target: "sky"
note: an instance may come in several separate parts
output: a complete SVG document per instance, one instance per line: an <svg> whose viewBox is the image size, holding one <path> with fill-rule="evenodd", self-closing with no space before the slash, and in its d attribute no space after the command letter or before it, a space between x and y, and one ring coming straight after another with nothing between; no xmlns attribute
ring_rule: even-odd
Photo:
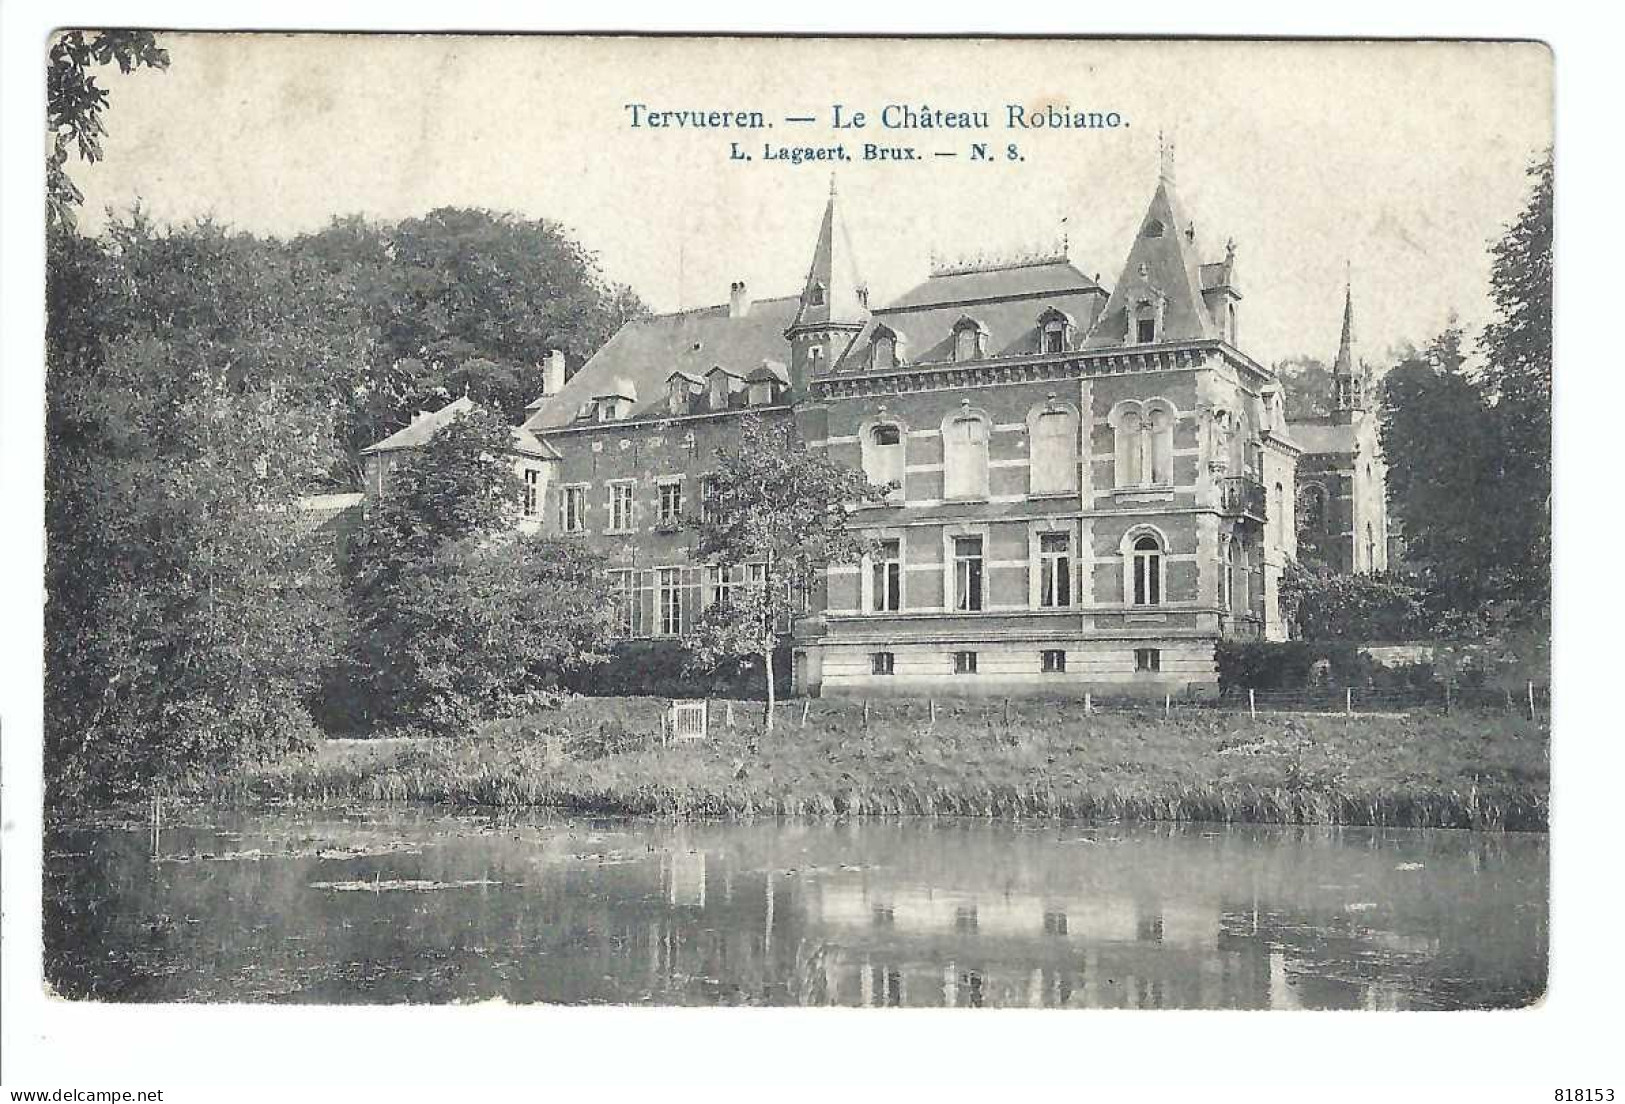
<svg viewBox="0 0 1625 1104"><path fill-rule="evenodd" d="M161 34L171 69L102 77L111 94L104 162L69 166L87 201L80 227L90 232L137 200L157 219L178 223L206 215L252 233L294 235L350 212L394 220L447 205L484 207L559 221L598 257L606 277L630 285L657 311L724 303L735 279L760 298L799 292L830 183L830 164L765 161L761 145L916 145L921 163L851 162L837 166L838 187L861 272L881 304L926 277L933 257L1004 256L1065 246L1075 265L1113 285L1156 181L1161 143L1172 144L1177 185L1206 261L1236 242L1243 350L1266 364L1296 354L1330 359L1336 350L1346 275L1352 279L1361 351L1376 363L1405 342L1423 344L1455 313L1472 329L1488 319L1489 246L1517 216L1527 196L1526 164L1551 143L1551 54L1536 44L846 40ZM833 104L876 117L886 104L989 112L990 131L831 130ZM775 127L760 131L630 127L632 102L660 110L759 110ZM1113 128L1006 131L1005 104L1117 113L1126 124ZM1016 141L1023 161L971 162L972 140L1001 155ZM728 159L732 141L755 157L749 164Z"/></svg>

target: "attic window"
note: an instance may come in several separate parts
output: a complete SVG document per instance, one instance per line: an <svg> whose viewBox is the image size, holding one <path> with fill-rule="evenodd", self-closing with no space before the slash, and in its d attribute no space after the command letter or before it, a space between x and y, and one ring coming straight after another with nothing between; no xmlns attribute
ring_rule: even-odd
<svg viewBox="0 0 1625 1104"><path fill-rule="evenodd" d="M970 361L982 358L986 356L985 332L978 323L971 319L965 319L955 327L955 361Z"/></svg>
<svg viewBox="0 0 1625 1104"><path fill-rule="evenodd" d="M895 337L884 331L876 335L873 345L872 367L876 369L886 369L896 367L897 363Z"/></svg>
<svg viewBox="0 0 1625 1104"><path fill-rule="evenodd" d="M1047 322L1042 332L1041 343L1041 352L1047 354L1059 353L1065 351L1066 335L1066 324L1058 319Z"/></svg>
<svg viewBox="0 0 1625 1104"><path fill-rule="evenodd" d="M825 288L823 284L815 282L812 286L809 296L809 305L814 306L820 306L824 305L826 298Z"/></svg>
<svg viewBox="0 0 1625 1104"><path fill-rule="evenodd" d="M1164 235L1165 229L1164 225L1160 220L1154 219L1150 219L1145 225L1143 232L1143 236L1147 238L1158 238Z"/></svg>

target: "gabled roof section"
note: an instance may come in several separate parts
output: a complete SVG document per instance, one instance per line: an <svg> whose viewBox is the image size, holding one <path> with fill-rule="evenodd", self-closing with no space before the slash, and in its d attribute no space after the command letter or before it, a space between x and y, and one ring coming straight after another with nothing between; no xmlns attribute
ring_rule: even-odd
<svg viewBox="0 0 1625 1104"><path fill-rule="evenodd" d="M424 447L437 431L461 414L476 409L470 396L464 395L436 411L419 413L409 425L382 440L362 450L363 455ZM522 427L515 427L511 429L513 451L518 454L548 459L558 458L558 453Z"/></svg>
<svg viewBox="0 0 1625 1104"><path fill-rule="evenodd" d="M1161 342L1219 337L1202 298L1203 284L1195 250L1193 227L1175 190L1171 165L1165 159L1158 183L1107 306L1084 345L1090 349L1121 346L1128 342L1130 309L1144 298L1163 301Z"/></svg>
<svg viewBox="0 0 1625 1104"><path fill-rule="evenodd" d="M638 418L666 405L669 379L677 371L699 382L718 364L743 376L767 360L780 360L788 353L783 331L792 323L799 302L794 296L755 301L744 317L730 317L728 304L635 319L626 323L577 372L524 423L527 430L540 431L571 425L579 408L614 385L616 379L629 380L641 398L629 417Z"/></svg>
<svg viewBox="0 0 1625 1104"><path fill-rule="evenodd" d="M868 320L867 290L860 277L849 234L839 211L835 183L832 176L829 195L811 262L799 302L799 308L791 328L831 325L861 326Z"/></svg>

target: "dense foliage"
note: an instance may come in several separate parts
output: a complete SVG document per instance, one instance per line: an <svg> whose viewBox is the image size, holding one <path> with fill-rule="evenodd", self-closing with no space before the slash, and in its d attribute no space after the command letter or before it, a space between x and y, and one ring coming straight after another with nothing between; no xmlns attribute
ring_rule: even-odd
<svg viewBox="0 0 1625 1104"><path fill-rule="evenodd" d="M1289 564L1280 581L1280 605L1283 617L1295 627L1295 635L1305 640L1407 641L1436 635L1425 616L1420 588L1408 578L1395 573L1346 574L1309 570L1297 564Z"/></svg>
<svg viewBox="0 0 1625 1104"><path fill-rule="evenodd" d="M464 731L479 719L521 713L555 696L566 673L602 659L613 623L609 596L598 564L576 543L536 537L515 530L522 490L509 453L510 430L498 417L476 409L457 416L396 466L387 492L372 503L356 536L349 564L356 633L353 680L363 691L369 722L446 733Z"/></svg>

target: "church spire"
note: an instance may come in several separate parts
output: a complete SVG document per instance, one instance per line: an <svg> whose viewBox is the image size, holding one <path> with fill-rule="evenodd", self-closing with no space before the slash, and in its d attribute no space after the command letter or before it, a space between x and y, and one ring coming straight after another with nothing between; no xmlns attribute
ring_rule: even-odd
<svg viewBox="0 0 1625 1104"><path fill-rule="evenodd" d="M1345 301L1339 347L1332 369L1335 408L1340 412L1363 409L1363 402L1354 347L1352 285L1351 275L1346 276Z"/></svg>

